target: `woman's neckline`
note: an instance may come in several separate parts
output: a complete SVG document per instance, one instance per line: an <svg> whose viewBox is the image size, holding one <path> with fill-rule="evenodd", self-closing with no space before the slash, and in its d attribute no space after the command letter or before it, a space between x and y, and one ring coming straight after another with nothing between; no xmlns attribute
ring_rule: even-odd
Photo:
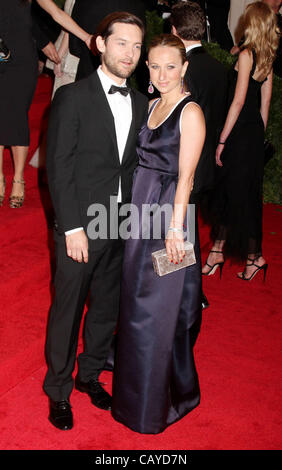
<svg viewBox="0 0 282 470"><path fill-rule="evenodd" d="M186 98L192 94L190 92L187 94L178 101L172 108L167 116L166 116L161 123L154 127L149 127L149 122L152 115L155 109L157 104L161 99L162 98L159 98L152 104L153 108L151 112L148 117L147 122L147 126L149 130L154 130L160 127L170 116L176 108L180 102L181 102Z"/></svg>

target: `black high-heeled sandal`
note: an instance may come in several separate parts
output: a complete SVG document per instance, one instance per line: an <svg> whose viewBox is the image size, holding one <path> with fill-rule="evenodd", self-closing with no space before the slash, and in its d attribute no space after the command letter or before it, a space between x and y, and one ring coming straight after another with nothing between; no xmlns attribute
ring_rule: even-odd
<svg viewBox="0 0 282 470"><path fill-rule="evenodd" d="M267 269L268 269L268 265L269 264L265 263L261 266L257 265L255 262L256 260L260 258L255 258L253 259L248 257L247 260L252 262L250 264L246 263L246 266L240 277L238 273L237 276L238 278L244 280L244 281L248 281L252 280L255 275L261 270L265 271L264 272L264 276L263 280L265 281ZM253 272L251 276L247 277L246 276L246 268L250 266L255 266L257 269Z"/></svg>
<svg viewBox="0 0 282 470"><path fill-rule="evenodd" d="M204 273L202 271L202 275L213 275L216 271L219 266L220 272L220 278L221 280L222 271L225 261L217 263L216 263L212 266L206 261L204 266L207 265L210 269L208 272ZM218 253L223 254L223 252L221 251L214 250L210 250L210 253Z"/></svg>

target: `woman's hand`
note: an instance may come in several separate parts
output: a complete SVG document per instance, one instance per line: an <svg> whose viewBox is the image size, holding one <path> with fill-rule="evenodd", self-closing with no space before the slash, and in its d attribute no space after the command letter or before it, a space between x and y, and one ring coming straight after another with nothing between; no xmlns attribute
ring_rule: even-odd
<svg viewBox="0 0 282 470"><path fill-rule="evenodd" d="M224 144L218 144L216 151L216 164L221 167L223 167L223 165L220 157L221 157L222 152L224 149Z"/></svg>
<svg viewBox="0 0 282 470"><path fill-rule="evenodd" d="M181 263L185 255L184 244L184 235L182 230L176 231L168 230L165 243L166 244L167 256L170 262L177 264Z"/></svg>
<svg viewBox="0 0 282 470"><path fill-rule="evenodd" d="M60 63L61 60L56 49L54 44L51 42L49 42L42 50L43 53L52 61L56 64Z"/></svg>
<svg viewBox="0 0 282 470"><path fill-rule="evenodd" d="M60 64L55 64L54 67L54 73L56 77L62 77L63 75L63 73L61 69L61 64L59 63Z"/></svg>

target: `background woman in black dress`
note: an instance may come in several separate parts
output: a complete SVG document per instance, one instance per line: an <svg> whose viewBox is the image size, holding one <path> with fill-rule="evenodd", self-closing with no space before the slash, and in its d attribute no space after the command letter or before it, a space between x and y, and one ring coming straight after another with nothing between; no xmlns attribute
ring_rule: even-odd
<svg viewBox="0 0 282 470"><path fill-rule="evenodd" d="M244 15L244 40L239 57L231 76L230 95L230 106L224 127L221 133L216 153L216 162L219 167L219 178L211 208L213 228L211 233L214 244L201 273L208 275L213 274L219 266L222 270L224 260L224 253L238 260L246 261L245 270L237 275L244 280L251 280L258 271L263 269L266 274L267 264L262 255L262 200L264 157L264 133L267 123L272 91L272 66L278 43L276 17L270 7L262 2L256 2L247 6Z"/></svg>
<svg viewBox="0 0 282 470"><path fill-rule="evenodd" d="M1 104L0 111L0 207L3 203L5 194L5 178L3 172L3 152L5 146L11 146L14 164L14 174L12 190L10 197L10 207L17 208L22 206L24 199L24 169L28 151L29 137L28 113L36 86L38 70L38 62L36 48L32 34L32 27L29 0L1 0L0 11L0 33L11 53L11 61L0 65L0 100ZM54 20L66 29L74 33L90 46L91 36L82 29L63 11L51 0L37 0L38 4L51 15Z"/></svg>

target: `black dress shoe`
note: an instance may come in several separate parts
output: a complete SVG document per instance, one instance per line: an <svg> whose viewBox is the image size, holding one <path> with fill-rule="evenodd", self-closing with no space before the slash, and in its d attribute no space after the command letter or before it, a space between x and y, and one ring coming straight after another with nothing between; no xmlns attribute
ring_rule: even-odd
<svg viewBox="0 0 282 470"><path fill-rule="evenodd" d="M61 430L68 430L72 429L73 425L73 417L70 404L68 400L54 401L50 399L50 410L49 419L52 424L56 427Z"/></svg>
<svg viewBox="0 0 282 470"><path fill-rule="evenodd" d="M203 292L202 293L202 297L201 301L202 305L202 309L205 309L209 307L209 304L207 298Z"/></svg>
<svg viewBox="0 0 282 470"><path fill-rule="evenodd" d="M105 391L99 382L98 378L98 374L88 382L81 382L77 376L75 382L75 388L80 391L89 395L91 399L93 405L101 409L106 410L111 410L112 399L110 395Z"/></svg>

